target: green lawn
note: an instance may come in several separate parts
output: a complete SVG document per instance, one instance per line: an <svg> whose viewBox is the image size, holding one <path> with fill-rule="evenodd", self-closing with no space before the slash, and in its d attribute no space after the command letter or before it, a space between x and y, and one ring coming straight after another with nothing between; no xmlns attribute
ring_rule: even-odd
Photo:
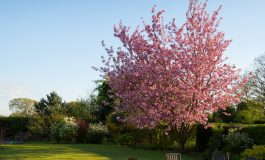
<svg viewBox="0 0 265 160"><path fill-rule="evenodd" d="M138 160L164 160L166 152L158 151L149 151L133 149L128 148L124 146L112 145L105 145L83 144L57 144L35 143L31 143L27 144L22 144L2 145L4 149L0 151L0 160L52 160L56 159L67 160L128 160L128 157L132 156L138 158ZM183 155L182 158L184 160L202 160L195 155Z"/></svg>

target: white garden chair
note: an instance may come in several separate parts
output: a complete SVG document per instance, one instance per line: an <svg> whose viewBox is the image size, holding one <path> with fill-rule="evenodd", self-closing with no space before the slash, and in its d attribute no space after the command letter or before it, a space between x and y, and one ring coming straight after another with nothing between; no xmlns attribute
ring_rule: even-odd
<svg viewBox="0 0 265 160"><path fill-rule="evenodd" d="M166 160L181 160L181 154L179 153L166 153Z"/></svg>

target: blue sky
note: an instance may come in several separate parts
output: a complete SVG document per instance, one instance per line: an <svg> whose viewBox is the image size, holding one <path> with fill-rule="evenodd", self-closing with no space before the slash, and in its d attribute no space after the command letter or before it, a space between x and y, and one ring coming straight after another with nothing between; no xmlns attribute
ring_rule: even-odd
<svg viewBox="0 0 265 160"><path fill-rule="evenodd" d="M134 27L141 23L141 16L148 22L151 16L150 11L153 5L156 4L158 9L166 9L165 20L176 17L178 25L184 21L184 14L188 4L188 0L162 0L158 1L144 0L135 0L131 1L117 0L53 0L45 0L41 1L31 0L0 0L0 100L0 115L6 115L10 113L8 109L8 103L12 98L21 97L26 97L38 100L47 94L52 91L56 91L62 96L64 100L68 101L87 96L92 91L95 86L93 81L99 79L98 73L91 69L91 66L101 66L100 56L105 54L104 50L101 46L101 40L104 40L107 45L112 45L117 47L119 43L113 36L113 25L119 23L120 19L127 25ZM229 62L245 70L251 68L254 58L265 52L265 46L264 42L265 32L265 0L259 0L251 1L247 0L209 0L208 7L209 11L214 11L221 3L223 7L220 14L223 18L219 29L225 32L228 39L233 39L233 42L225 53L229 58Z"/></svg>

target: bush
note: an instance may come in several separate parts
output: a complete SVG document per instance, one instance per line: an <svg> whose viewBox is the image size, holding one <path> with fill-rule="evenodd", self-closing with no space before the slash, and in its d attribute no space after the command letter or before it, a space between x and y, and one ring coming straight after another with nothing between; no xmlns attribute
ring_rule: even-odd
<svg viewBox="0 0 265 160"><path fill-rule="evenodd" d="M253 144L253 140L245 133L233 132L231 132L224 136L223 141L225 144L224 151L231 153L239 153L243 151L247 148L250 148Z"/></svg>
<svg viewBox="0 0 265 160"><path fill-rule="evenodd" d="M264 159L265 159L265 145L254 145L252 149L247 149L241 154L242 160L244 160L251 157L252 158L261 159L259 160Z"/></svg>
<svg viewBox="0 0 265 160"><path fill-rule="evenodd" d="M158 129L151 129L145 128L141 129L133 127L129 128L127 128L125 133L121 134L123 135L116 136L115 141L116 144L127 145L130 147L139 149L154 150L171 150L175 142L175 140L174 136L171 132L167 134L162 130L157 128Z"/></svg>
<svg viewBox="0 0 265 160"><path fill-rule="evenodd" d="M125 145L132 145L133 143L133 138L134 138L130 133L127 133L120 135L116 137L114 141L115 141L116 144Z"/></svg>
<svg viewBox="0 0 265 160"><path fill-rule="evenodd" d="M34 135L36 141L37 140L41 140L45 135L48 132L45 126L45 123L44 118L38 115L34 115L29 121L28 126L28 128L31 134Z"/></svg>
<svg viewBox="0 0 265 160"><path fill-rule="evenodd" d="M88 125L86 121L84 120L78 119L80 120L77 120L78 129L77 132L76 136L77 142L82 143L86 142L85 141L85 139L87 132Z"/></svg>
<svg viewBox="0 0 265 160"><path fill-rule="evenodd" d="M108 129L106 126L100 123L96 123L98 124L90 124L88 127L86 138L86 142L90 143L99 144L107 142L107 139L110 134L109 130Z"/></svg>
<svg viewBox="0 0 265 160"><path fill-rule="evenodd" d="M73 142L75 137L78 126L74 119L69 117L66 117L62 120L58 120L51 124L51 138L52 142Z"/></svg>
<svg viewBox="0 0 265 160"><path fill-rule="evenodd" d="M65 117L64 119L64 123L60 131L60 138L63 140L67 140L65 141L71 140L73 141L76 134L77 128L78 130L78 124L76 123L74 118L69 117Z"/></svg>
<svg viewBox="0 0 265 160"><path fill-rule="evenodd" d="M156 134L155 130L150 130L152 129L143 128L145 129L136 129L132 132L130 134L133 138L132 145L143 144L155 144L157 142L156 139Z"/></svg>
<svg viewBox="0 0 265 160"><path fill-rule="evenodd" d="M259 145L265 145L265 125L263 124L259 124L261 125L252 125L244 126L241 130L241 132L246 133L248 134L251 139L253 139L254 143L254 144Z"/></svg>
<svg viewBox="0 0 265 160"><path fill-rule="evenodd" d="M212 129L211 127L212 135L209 141L207 150L204 153L204 158L209 159L211 155L214 150L220 150L218 151L227 150L225 151L232 150L233 153L234 151L238 149L242 151L242 149L238 148L237 149L234 145L238 144L239 142L244 144L246 141L246 143L250 142L250 144L252 143L250 139L252 139L254 144L259 145L264 145L265 143L265 125L263 124L255 125L229 124L213 124L213 125ZM237 130L239 131L235 134L229 134L230 129ZM234 159L235 154L233 154L232 157ZM224 139L224 135L226 135L225 137Z"/></svg>

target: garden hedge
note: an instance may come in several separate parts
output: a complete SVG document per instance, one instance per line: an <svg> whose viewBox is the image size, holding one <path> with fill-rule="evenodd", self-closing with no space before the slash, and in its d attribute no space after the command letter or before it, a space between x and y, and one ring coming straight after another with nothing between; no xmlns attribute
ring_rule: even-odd
<svg viewBox="0 0 265 160"><path fill-rule="evenodd" d="M0 130L5 138L13 138L18 134L27 132L28 130L27 126L30 119L31 118L25 117L0 117Z"/></svg>
<svg viewBox="0 0 265 160"><path fill-rule="evenodd" d="M241 132L247 133L251 139L252 138L254 140L254 144L259 145L265 145L265 124L260 124L256 125L249 125L242 127Z"/></svg>

